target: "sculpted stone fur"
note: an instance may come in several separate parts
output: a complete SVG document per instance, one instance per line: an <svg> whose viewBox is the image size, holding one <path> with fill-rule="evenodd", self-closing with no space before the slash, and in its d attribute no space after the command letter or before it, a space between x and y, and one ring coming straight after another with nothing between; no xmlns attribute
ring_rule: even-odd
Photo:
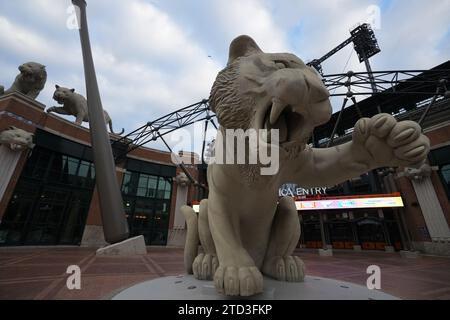
<svg viewBox="0 0 450 320"><path fill-rule="evenodd" d="M75 93L75 89L70 89L62 87L56 85L55 87L56 89L54 93L53 99L64 106L60 107L54 106L47 109L47 113L53 112L64 115L71 115L76 117L75 124L81 125L83 121L88 122L89 121L88 114L87 101L81 94ZM114 133L112 125L112 121L110 117L106 111L104 111L105 122L107 123L112 133L119 135L123 134L124 129L119 133Z"/></svg>
<svg viewBox="0 0 450 320"><path fill-rule="evenodd" d="M22 150L28 148L32 149L34 147L33 138L33 134L26 131L13 126L11 126L5 130L0 133L0 144L8 146L11 150Z"/></svg>
<svg viewBox="0 0 450 320"><path fill-rule="evenodd" d="M294 200L290 197L278 198L278 189L284 182L296 183L303 187L332 186L378 167L399 166L417 167L423 163L429 150L429 143L417 123L409 121L398 122L390 114L379 114L371 118L361 118L355 125L351 142L329 148L311 148L307 143L314 128L330 120L332 112L328 91L315 71L293 54L281 53L270 54L262 52L254 40L247 36L240 36L231 43L228 64L218 75L211 91L210 107L217 114L221 132L228 128L279 129L279 171L274 175L259 175L258 165L210 164L208 168L209 198L201 202L198 218L190 206L182 207L188 226L185 254L186 270L199 279L213 279L218 292L233 296L248 296L263 292L263 274L281 281L299 282L304 279L305 271L302 259L292 255L300 236L300 226ZM205 253L198 254L197 246L199 239Z"/></svg>
<svg viewBox="0 0 450 320"><path fill-rule="evenodd" d="M38 63L32 62L22 64L19 68L20 74L16 76L14 83L8 90L4 91L4 87L0 85L0 96L4 94L8 94L17 91L35 100L44 87L47 79L47 74L44 66Z"/></svg>

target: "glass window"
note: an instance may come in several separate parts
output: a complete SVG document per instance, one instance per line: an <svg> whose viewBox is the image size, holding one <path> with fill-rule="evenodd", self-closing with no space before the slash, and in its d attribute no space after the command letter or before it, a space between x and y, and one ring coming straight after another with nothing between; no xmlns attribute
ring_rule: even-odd
<svg viewBox="0 0 450 320"><path fill-rule="evenodd" d="M122 187L122 191L124 195L124 205L129 225L131 236L143 235L147 244L160 245L166 244L168 228L170 208L170 201L172 186L171 179L167 178L159 177L143 173L127 171L124 176Z"/></svg>
<svg viewBox="0 0 450 320"><path fill-rule="evenodd" d="M26 163L0 225L0 244L13 245L56 245L60 244L75 245L80 244L89 208L94 184L95 172L92 163L78 159L36 146Z"/></svg>
<svg viewBox="0 0 450 320"><path fill-rule="evenodd" d="M41 179L45 176L48 166L49 162L51 161L51 157L52 153L49 151L35 148L32 152L32 154L27 163L22 174L25 176L32 178Z"/></svg>
<svg viewBox="0 0 450 320"><path fill-rule="evenodd" d="M81 161L79 169L78 176L83 177L83 178L90 177L90 173L91 165L90 163L85 161Z"/></svg>
<svg viewBox="0 0 450 320"><path fill-rule="evenodd" d="M156 190L158 178L154 176L149 176L148 187L148 197L153 198L155 197Z"/></svg>
<svg viewBox="0 0 450 320"><path fill-rule="evenodd" d="M72 157L63 156L63 161L65 164L65 168L64 172L65 172L70 175L76 175L80 161L78 159L70 158Z"/></svg>
<svg viewBox="0 0 450 320"><path fill-rule="evenodd" d="M160 177L158 187L157 193L156 197L159 199L170 199L171 193L171 184L167 178Z"/></svg>
<svg viewBox="0 0 450 320"><path fill-rule="evenodd" d="M141 174L139 178L138 183L137 196L146 197L147 195L148 180L148 176L143 174Z"/></svg>
<svg viewBox="0 0 450 320"><path fill-rule="evenodd" d="M164 179L160 180L160 184L158 187L158 177L146 174L133 172L126 172L122 184L122 192L127 195L132 195L140 197L152 198L159 197L163 198L167 197L170 198L170 193L171 189L170 186L166 186Z"/></svg>
<svg viewBox="0 0 450 320"><path fill-rule="evenodd" d="M124 194L128 194L130 193L131 173L129 172L125 172L122 184L122 191Z"/></svg>

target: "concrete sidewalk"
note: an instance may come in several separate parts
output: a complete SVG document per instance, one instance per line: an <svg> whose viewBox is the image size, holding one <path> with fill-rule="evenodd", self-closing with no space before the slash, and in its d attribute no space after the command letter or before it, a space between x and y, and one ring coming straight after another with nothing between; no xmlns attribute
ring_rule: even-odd
<svg viewBox="0 0 450 320"><path fill-rule="evenodd" d="M127 257L96 257L94 249L80 248L76 247L18 248L0 248L0 299L107 299L124 289L139 282L165 276L183 274L183 250L176 248L158 248L148 247L148 254L144 256ZM316 252L298 249L297 253L305 262L308 275L331 278L364 285L369 275L366 272L368 265L378 265L381 269L381 281L382 291L404 299L450 299L450 258L423 256L417 259L404 259L397 253L371 252L341 252L334 250L334 257L320 257ZM67 277L66 270L69 265L78 265L81 269L81 290L68 290L66 286Z"/></svg>

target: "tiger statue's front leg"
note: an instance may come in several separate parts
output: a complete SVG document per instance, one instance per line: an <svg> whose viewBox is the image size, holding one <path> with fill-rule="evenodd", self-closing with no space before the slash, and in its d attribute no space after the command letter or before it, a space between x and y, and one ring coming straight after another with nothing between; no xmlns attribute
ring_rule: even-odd
<svg viewBox="0 0 450 320"><path fill-rule="evenodd" d="M186 237L185 256L185 266L188 273L193 273L195 278L205 280L209 280L214 279L215 286L218 292L230 296L250 296L259 293L263 291L263 278L261 273L255 265L254 261L243 247L238 235L236 233L237 227L231 220L232 215L220 214L208 205L208 200L203 200L200 205L200 211L198 217L191 207L186 206L182 207L182 211L186 218L188 232ZM199 239L205 253L197 254L198 240ZM213 226L221 226L217 229ZM214 241L212 234L214 234Z"/></svg>
<svg viewBox="0 0 450 320"><path fill-rule="evenodd" d="M299 240L301 231L297 210L293 198L289 197L284 197L279 200L271 231L269 243L263 265L262 272L266 275L280 281L296 282L300 282L304 280L305 272L305 267L303 261L298 257L292 255Z"/></svg>

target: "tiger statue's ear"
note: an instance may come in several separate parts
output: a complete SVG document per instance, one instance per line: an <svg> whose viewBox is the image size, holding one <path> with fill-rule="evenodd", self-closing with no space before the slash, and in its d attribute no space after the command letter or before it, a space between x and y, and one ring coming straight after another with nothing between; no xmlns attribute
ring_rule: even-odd
<svg viewBox="0 0 450 320"><path fill-rule="evenodd" d="M70 90L72 93L75 92L75 89L70 89Z"/></svg>
<svg viewBox="0 0 450 320"><path fill-rule="evenodd" d="M55 87L57 89L61 88L60 87L60 86L56 84Z"/></svg>
<svg viewBox="0 0 450 320"><path fill-rule="evenodd" d="M230 45L229 52L229 57L228 64L230 64L236 59L243 56L247 56L251 54L258 53L262 53L262 51L256 43L252 38L246 35L241 35L233 40Z"/></svg>

